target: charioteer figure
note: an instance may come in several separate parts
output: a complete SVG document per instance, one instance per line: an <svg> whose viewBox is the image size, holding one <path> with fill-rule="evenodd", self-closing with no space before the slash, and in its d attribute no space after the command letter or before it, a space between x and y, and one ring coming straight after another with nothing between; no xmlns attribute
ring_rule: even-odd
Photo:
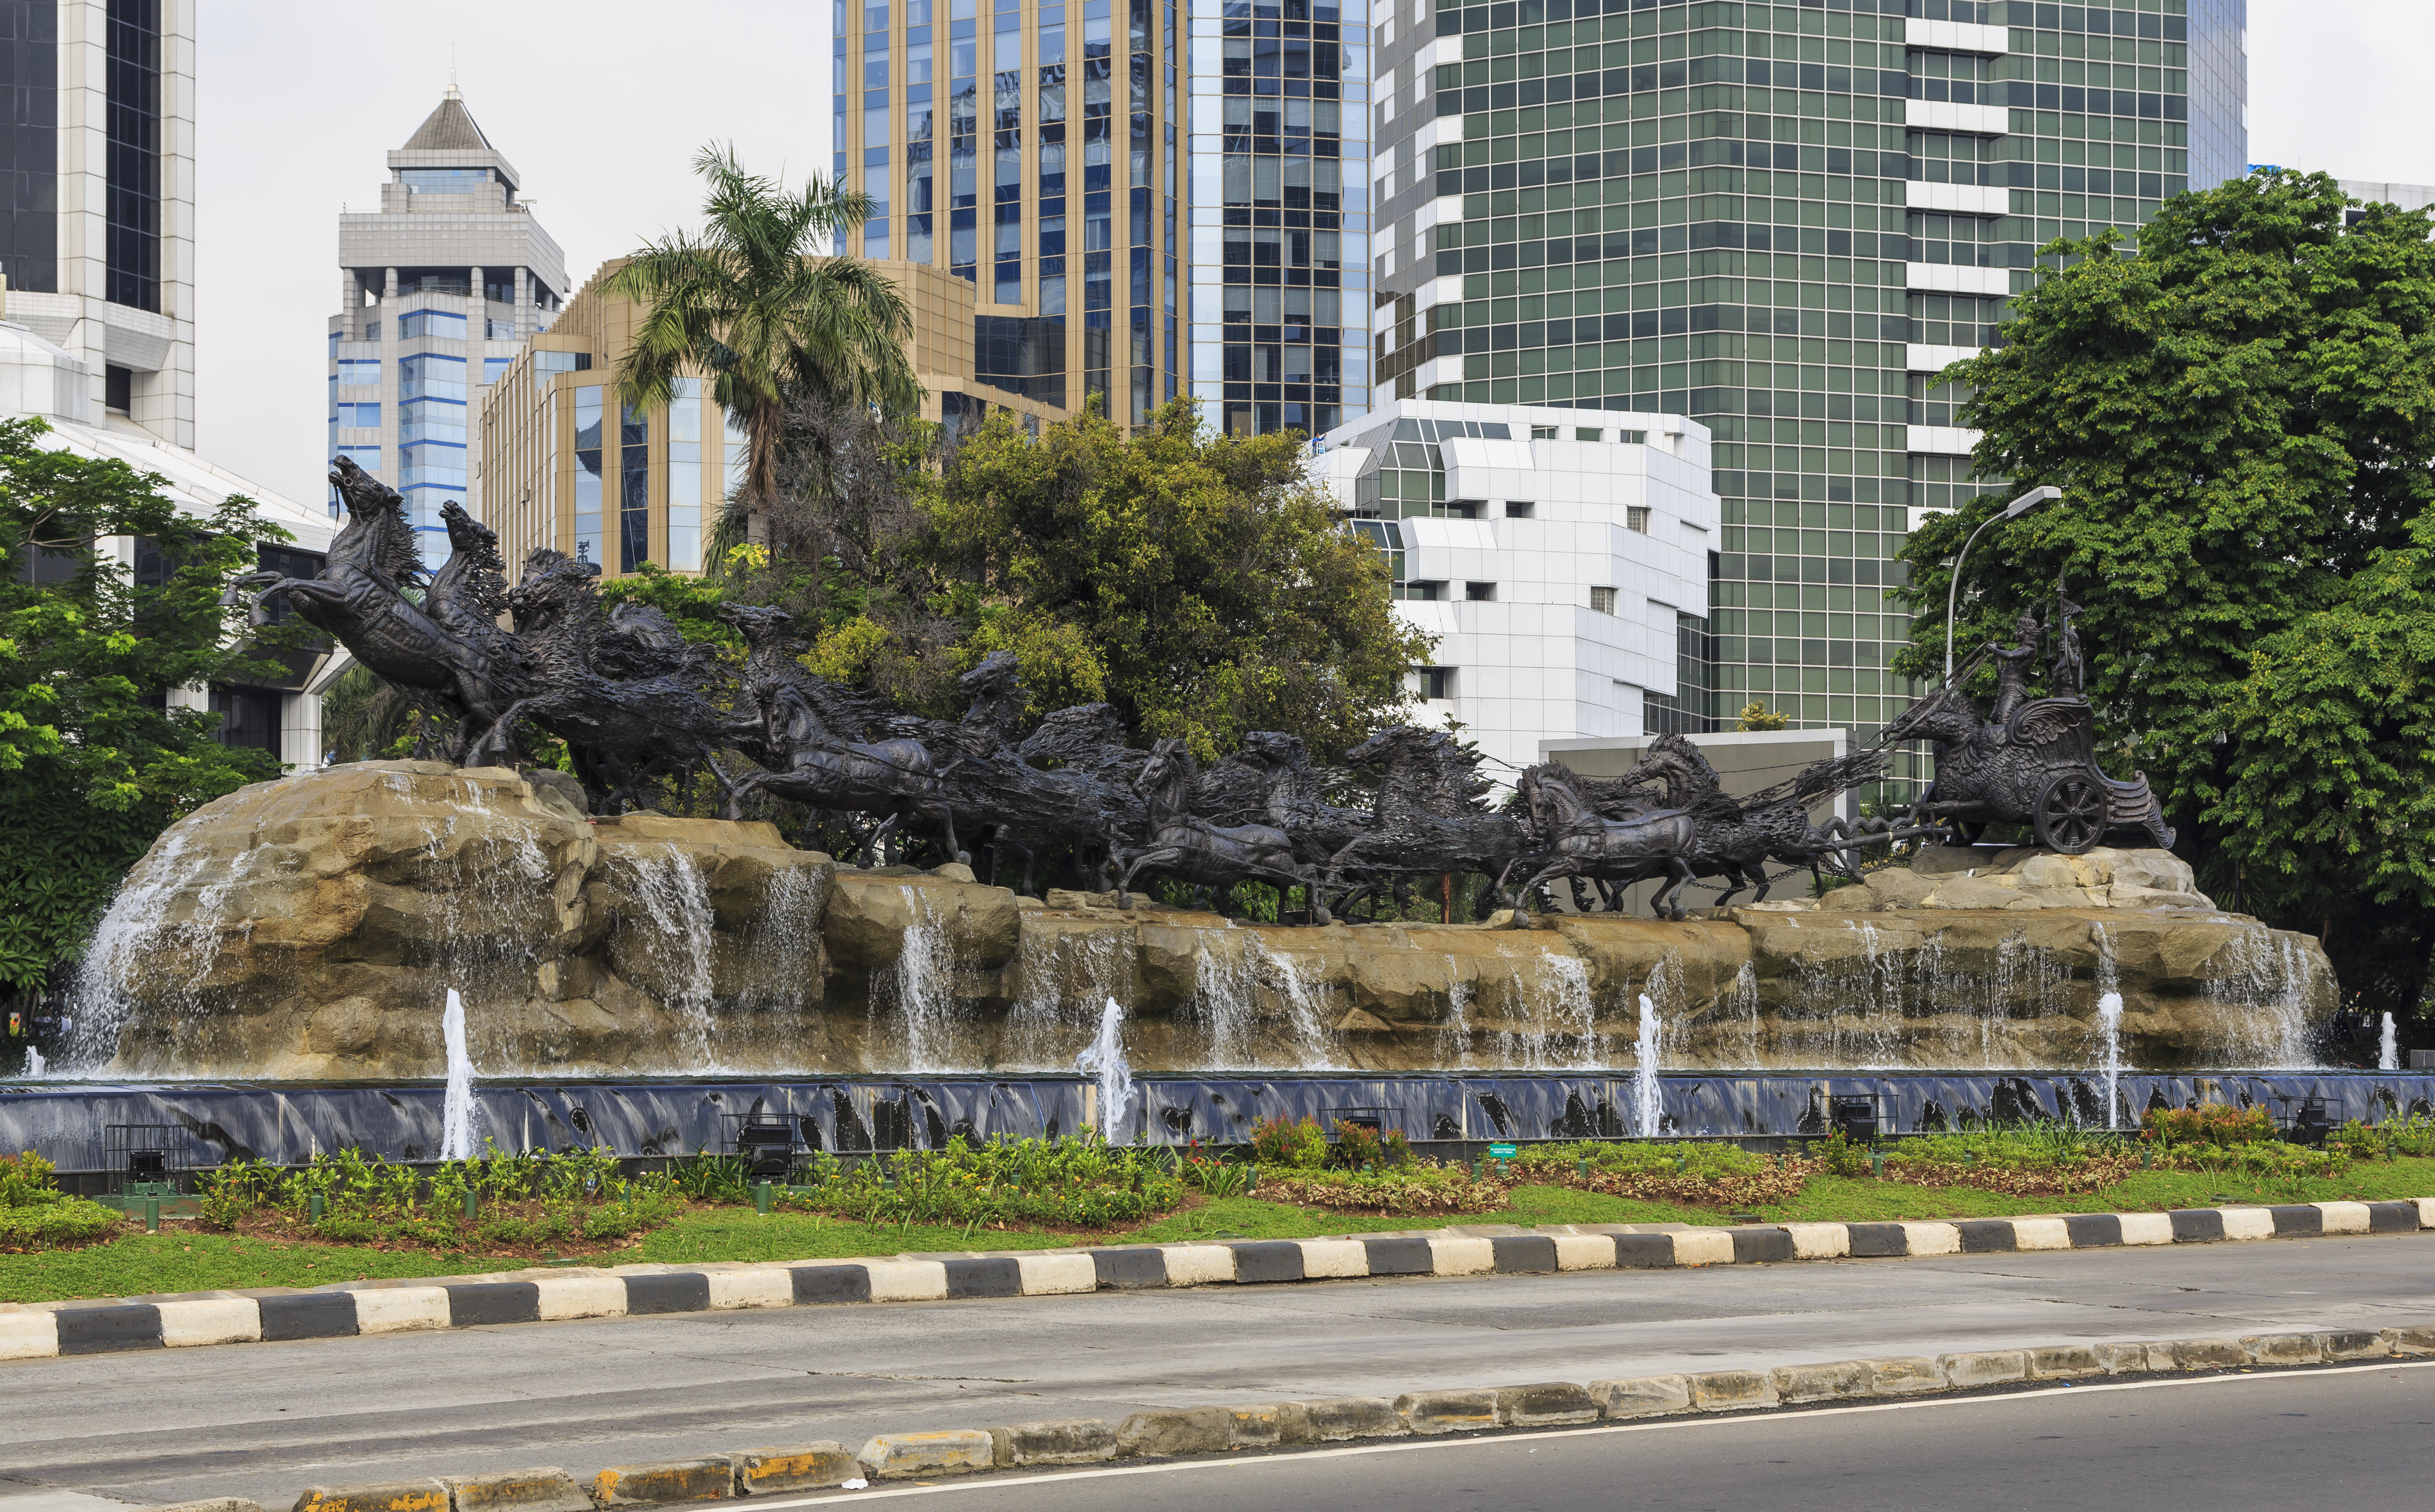
<svg viewBox="0 0 2435 1512"><path fill-rule="evenodd" d="M1990 642L1989 650L1998 664L1997 693L1991 718L1995 726L2003 727L2029 697L2029 677L2040 651L2041 627L2033 609L2024 610L2016 620L2014 628L2020 643L2008 648Z"/></svg>

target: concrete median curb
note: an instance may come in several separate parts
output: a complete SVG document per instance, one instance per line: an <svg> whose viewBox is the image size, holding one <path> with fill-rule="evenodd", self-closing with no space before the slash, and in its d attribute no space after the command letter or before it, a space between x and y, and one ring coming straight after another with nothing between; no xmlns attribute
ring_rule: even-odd
<svg viewBox="0 0 2435 1512"><path fill-rule="evenodd" d="M1430 1388L1385 1398L1343 1398L1137 1412L1114 1426L1099 1419L1067 1419L986 1428L874 1435L854 1453L833 1441L604 1469L585 1490L556 1468L491 1474L310 1487L298 1496L291 1512L577 1512L633 1505L669 1505L918 1478L1303 1447L1379 1438L1536 1429L1891 1399L2039 1383L2435 1356L2435 1325L2370 1331L2323 1331L1872 1358L1769 1367L1465 1389ZM146 1512L266 1512L250 1500L224 1498L155 1506Z"/></svg>
<svg viewBox="0 0 2435 1512"><path fill-rule="evenodd" d="M1493 1226L1296 1240L1129 1246L1068 1251L958 1254L682 1267L658 1264L350 1283L322 1288L0 1306L0 1361L589 1318L853 1303L900 1303L1357 1279L1520 1274L2094 1248L2414 1232L2435 1227L2435 1198L1978 1219L1699 1228L1681 1225L1580 1225L1529 1229Z"/></svg>

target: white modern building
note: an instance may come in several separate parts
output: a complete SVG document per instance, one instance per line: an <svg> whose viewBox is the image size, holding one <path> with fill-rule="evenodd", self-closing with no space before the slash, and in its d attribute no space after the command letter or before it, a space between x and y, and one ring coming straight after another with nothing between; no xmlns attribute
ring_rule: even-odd
<svg viewBox="0 0 2435 1512"><path fill-rule="evenodd" d="M504 372L530 337L550 326L568 289L563 253L518 196L518 171L486 139L454 86L401 149L390 151L378 211L342 213L339 226L340 311L328 321L329 446L401 491L428 564L437 567L449 554L440 509L454 500L481 519L477 414L481 392Z"/></svg>
<svg viewBox="0 0 2435 1512"><path fill-rule="evenodd" d="M1438 638L1431 663L1412 675L1428 722L1459 723L1511 780L1511 772L1541 759L1542 742L1711 729L1705 671L1710 556L1718 537L1719 502L1710 484L1709 431L1679 416L1608 410L1442 403L1402 399L1320 438L1318 471L1363 535L1390 558L1398 613Z"/></svg>
<svg viewBox="0 0 2435 1512"><path fill-rule="evenodd" d="M294 540L262 546L262 565L303 576L318 572L336 528L323 507L285 499L212 464L194 451L194 0L57 0L42 4L0 4L0 69L11 108L0 113L0 418L40 417L51 426L50 443L85 456L111 458L164 479L164 492L194 514L210 514L232 493L250 498ZM344 665L344 652L297 653L284 677L264 684L171 689L172 705L221 712L223 742L267 749L302 769L319 765L319 695ZM140 582L154 561L138 540L112 543Z"/></svg>
<svg viewBox="0 0 2435 1512"><path fill-rule="evenodd" d="M194 445L194 0L57 0L50 4L0 6L0 39L9 109L0 114L0 198L9 211L0 236L0 272L6 275L9 317L74 364L63 380L85 388L78 413L117 413L174 447Z"/></svg>

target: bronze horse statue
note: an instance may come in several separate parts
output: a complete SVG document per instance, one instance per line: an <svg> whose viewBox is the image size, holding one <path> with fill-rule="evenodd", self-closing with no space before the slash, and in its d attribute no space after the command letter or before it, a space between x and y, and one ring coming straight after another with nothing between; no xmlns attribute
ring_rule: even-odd
<svg viewBox="0 0 2435 1512"><path fill-rule="evenodd" d="M1679 893L1694 877L1685 858L1696 839L1696 825L1691 816L1678 809L1656 809L1621 821L1602 816L1580 791L1578 776L1559 764L1540 764L1523 771L1516 793L1529 814L1541 849L1510 861L1497 881L1500 892L1516 865L1539 868L1509 897L1515 912L1513 927L1526 927L1521 903L1534 889L1557 877L1587 877L1615 886L1663 874L1670 880L1652 897L1652 912L1680 921L1684 916Z"/></svg>
<svg viewBox="0 0 2435 1512"><path fill-rule="evenodd" d="M867 742L839 736L821 715L818 681L795 663L790 614L776 608L723 606L720 615L739 628L750 648L744 680L744 697L757 716L751 732L765 768L737 778L728 788L726 816L736 819L745 798L763 793L815 808L887 816L866 844L865 858L888 844L899 822L909 816L934 828L953 860L969 859L958 844L952 809L944 801L929 751L918 741L904 737Z"/></svg>
<svg viewBox="0 0 2435 1512"><path fill-rule="evenodd" d="M1131 908L1130 889L1135 876L1144 871L1198 885L1230 890L1237 882L1259 881L1279 888L1281 920L1286 894L1296 885L1304 889L1304 921L1323 924L1329 917L1321 902L1319 869L1296 858L1292 839L1282 831L1267 825L1217 826L1191 814L1199 775L1197 764L1182 739L1158 740L1135 784L1148 802L1148 845L1130 856L1116 890L1119 908Z"/></svg>
<svg viewBox="0 0 2435 1512"><path fill-rule="evenodd" d="M239 578L230 588L231 603L244 589L252 589L249 623L257 627L270 623L269 600L281 596L302 620L342 643L373 674L408 694L433 696L459 721L450 755L461 765L483 731L496 728L506 709L528 689L514 657L498 644L461 638L435 619L444 604L455 608L458 588L485 589L473 581L482 564L453 558L433 582L424 606L408 597L408 591L424 587L421 558L399 494L342 456L328 476L348 509L349 521L333 541L320 575L308 580L262 572ZM459 558L469 545L451 523Z"/></svg>

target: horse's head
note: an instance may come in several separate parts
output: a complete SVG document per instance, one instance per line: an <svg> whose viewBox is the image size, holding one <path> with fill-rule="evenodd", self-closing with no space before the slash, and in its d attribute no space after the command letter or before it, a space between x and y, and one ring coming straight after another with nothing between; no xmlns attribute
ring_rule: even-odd
<svg viewBox="0 0 2435 1512"><path fill-rule="evenodd" d="M1244 737L1243 755L1272 768L1300 769L1310 765L1306 746L1301 737L1278 731L1252 731Z"/></svg>
<svg viewBox="0 0 2435 1512"><path fill-rule="evenodd" d="M1148 796L1157 797L1178 808L1187 808L1198 779L1198 765L1185 742L1177 736L1159 739L1133 782L1134 789Z"/></svg>
<svg viewBox="0 0 2435 1512"><path fill-rule="evenodd" d="M391 581L392 586L407 586L420 578L423 565L408 524L401 495L344 455L336 460L328 478L349 511L349 524L332 543L330 555L334 564L343 560Z"/></svg>
<svg viewBox="0 0 2435 1512"><path fill-rule="evenodd" d="M455 551L478 555L486 550L495 553L497 536L492 529L477 520L459 503L452 499L442 504L441 513L452 546Z"/></svg>
<svg viewBox="0 0 2435 1512"><path fill-rule="evenodd" d="M544 546L528 554L522 577L506 595L518 632L549 627L564 620L570 612L596 606L595 583L600 573L599 566Z"/></svg>
<svg viewBox="0 0 2435 1512"><path fill-rule="evenodd" d="M794 617L787 610L772 606L756 606L723 603L715 611L717 617L735 627L749 647L756 651L768 647L788 648L794 643L791 628Z"/></svg>
<svg viewBox="0 0 2435 1512"><path fill-rule="evenodd" d="M1355 765L1383 765L1415 754L1423 748L1429 732L1408 725L1396 725L1380 730L1347 753L1346 760Z"/></svg>
<svg viewBox="0 0 2435 1512"><path fill-rule="evenodd" d="M1886 745L1921 738L1949 744L1966 742L1979 729L1978 712L1958 685L1915 701L1884 728L1879 740Z"/></svg>
<svg viewBox="0 0 2435 1512"><path fill-rule="evenodd" d="M967 696L976 699L998 696L1013 690L1019 680L1020 669L1017 658L1011 651L998 650L990 653L976 665L959 677L958 687Z"/></svg>
<svg viewBox="0 0 2435 1512"><path fill-rule="evenodd" d="M370 513L395 511L403 515L402 497L351 459L343 455L336 459L328 478L352 514L359 517Z"/></svg>

